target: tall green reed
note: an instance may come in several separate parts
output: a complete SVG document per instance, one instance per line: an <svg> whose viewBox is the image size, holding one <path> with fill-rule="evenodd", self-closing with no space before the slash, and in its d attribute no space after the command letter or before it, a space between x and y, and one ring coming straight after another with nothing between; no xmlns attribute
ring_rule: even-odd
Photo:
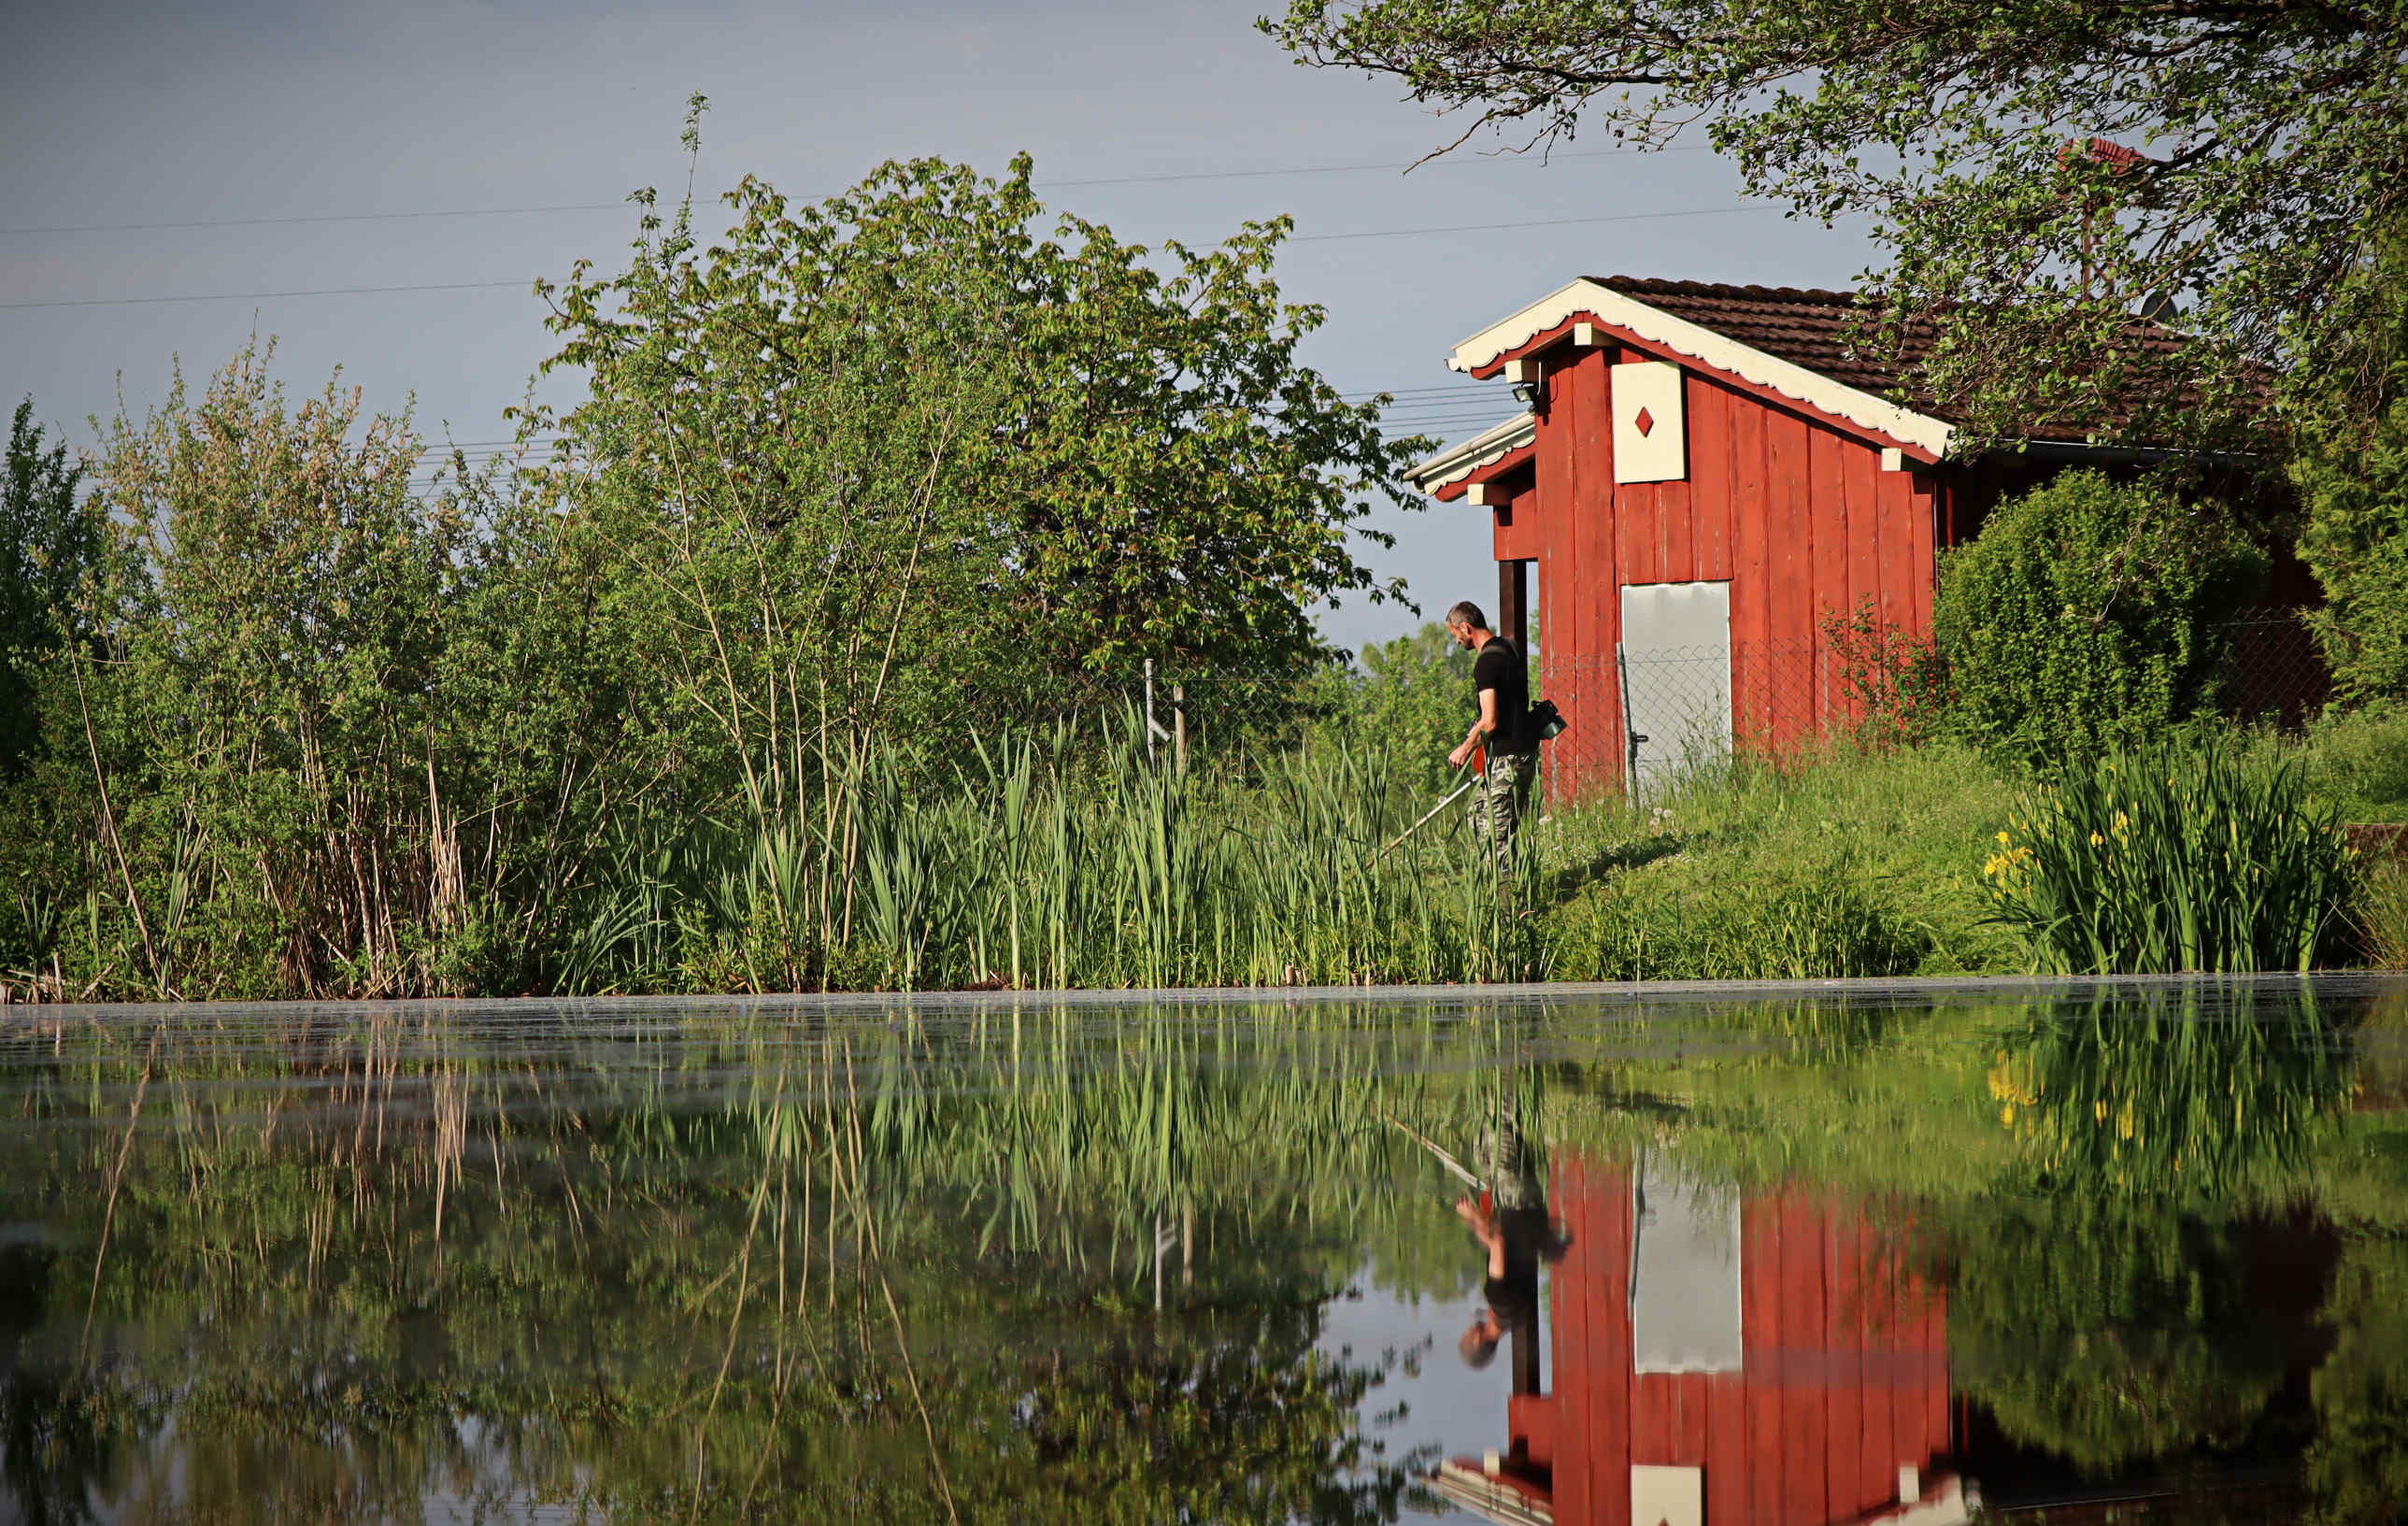
<svg viewBox="0 0 2408 1526"><path fill-rule="evenodd" d="M2309 969L2338 950L2350 854L2329 807L2310 800L2297 764L2246 765L2219 739L2113 752L2041 793L2026 796L1985 869L1998 920L2028 934L2039 964L2059 972L2086 973Z"/></svg>
<svg viewBox="0 0 2408 1526"><path fill-rule="evenodd" d="M1438 823L1394 855L1381 851L1421 810L1414 770L1381 748L1323 743L1184 773L1149 756L1138 720L1127 718L970 741L951 758L882 742L820 761L812 804L772 791L731 827L698 835L686 853L689 904L660 914L689 929L686 980L765 989L860 985L910 989L971 985L1056 987L1473 980L1535 976L1544 971L1536 928L1517 914L1531 887L1501 882Z"/></svg>

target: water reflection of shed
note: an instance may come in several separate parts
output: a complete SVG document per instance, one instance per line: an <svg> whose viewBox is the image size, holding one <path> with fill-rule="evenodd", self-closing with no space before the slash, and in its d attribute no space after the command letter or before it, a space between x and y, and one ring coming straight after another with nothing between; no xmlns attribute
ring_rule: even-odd
<svg viewBox="0 0 2408 1526"><path fill-rule="evenodd" d="M1950 1444L1944 1299L1911 1276L1862 1219L1829 1200L1803 1193L1742 1198L1698 1184L1656 1162L1633 1172L1568 1158L1558 1163L1554 1197L1570 1248L1552 1271L1552 1391L1519 1391L1511 1399L1509 1448L1485 1460L1455 1459L1436 1480L1441 1494L1492 1520L1580 1526L1815 1526L1886 1520L1927 1526L1965 1519L1960 1488L1944 1468Z"/></svg>

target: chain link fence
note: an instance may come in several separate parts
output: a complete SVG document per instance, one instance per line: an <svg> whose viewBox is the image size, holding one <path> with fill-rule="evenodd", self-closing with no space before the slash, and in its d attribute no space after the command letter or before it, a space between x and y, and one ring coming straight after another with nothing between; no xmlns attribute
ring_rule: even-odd
<svg viewBox="0 0 2408 1526"><path fill-rule="evenodd" d="M1777 751L1884 724L1899 679L1826 638L1810 641L1626 649L1613 656L1570 657L1538 652L1532 660L1533 697L1553 699L1570 724L1543 753L1552 798L1561 800L1619 791L1630 781L1641 801L1669 788L1680 776L1737 751ZM1043 682L1023 693L987 692L978 697L982 712L1037 724L1079 716L1089 723L1134 715L1166 762L1291 743L1309 727L1344 713L1361 678L1341 664L1168 656L1131 659ZM2297 729L2321 713L2330 695L2330 677L2312 634L2297 612L2282 612L2233 622L2223 690L2225 709L2237 719Z"/></svg>
<svg viewBox="0 0 2408 1526"><path fill-rule="evenodd" d="M1555 701L1571 724L1545 757L1552 799L1564 800L1630 787L1642 803L1684 775L1739 750L1773 751L1896 720L1883 712L1897 691L1899 675L1873 669L1826 639L1809 641L1625 649L1607 657L1557 657L1541 653L1534 668L1539 691ZM2224 710L2238 720L2297 730L2320 713L2330 696L2330 675L2312 634L2297 612L2281 612L2232 622L2222 689Z"/></svg>
<svg viewBox="0 0 2408 1526"><path fill-rule="evenodd" d="M2322 713L2331 695L2331 673L2306 620L2296 611L2236 621L2229 628L2232 641L2226 702L2232 714L2245 721L2272 723L2286 730L2298 730Z"/></svg>

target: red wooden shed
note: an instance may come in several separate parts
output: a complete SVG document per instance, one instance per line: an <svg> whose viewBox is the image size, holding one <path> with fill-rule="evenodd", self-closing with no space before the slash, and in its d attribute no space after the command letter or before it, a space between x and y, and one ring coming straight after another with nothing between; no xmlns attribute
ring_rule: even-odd
<svg viewBox="0 0 2408 1526"><path fill-rule="evenodd" d="M1510 381L1529 410L1420 464L1412 480L1436 497L1486 508L1493 515L1501 630L1527 648L1528 569L1535 564L1543 625L1539 682L1573 721L1549 756L1550 794L1558 801L1648 780L1699 752L1797 741L1851 714L1851 701L1823 624L1869 609L1885 627L1911 637L1929 632L1938 551L1970 537L1991 503L2075 462L2131 463L2133 452L2041 436L2014 453L1951 459L1957 425L1927 404L1908 406L1899 372L1855 353L1846 333L1860 308L1851 293L1608 277L1580 279L1461 342L1449 361L1455 370Z"/></svg>

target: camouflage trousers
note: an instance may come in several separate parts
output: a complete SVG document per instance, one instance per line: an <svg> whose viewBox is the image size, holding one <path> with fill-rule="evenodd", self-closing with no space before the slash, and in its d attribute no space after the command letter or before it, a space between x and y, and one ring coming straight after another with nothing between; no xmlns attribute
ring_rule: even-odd
<svg viewBox="0 0 2408 1526"><path fill-rule="evenodd" d="M1498 1211L1544 1206L1544 1193L1537 1180L1517 1124L1509 1117L1482 1134L1474 1149L1475 1165L1490 1183L1494 1205Z"/></svg>
<svg viewBox="0 0 2408 1526"><path fill-rule="evenodd" d="M1535 769L1535 754L1493 754L1488 760L1485 772L1469 795L1469 815L1474 841L1492 856L1499 874L1511 874L1513 843Z"/></svg>

